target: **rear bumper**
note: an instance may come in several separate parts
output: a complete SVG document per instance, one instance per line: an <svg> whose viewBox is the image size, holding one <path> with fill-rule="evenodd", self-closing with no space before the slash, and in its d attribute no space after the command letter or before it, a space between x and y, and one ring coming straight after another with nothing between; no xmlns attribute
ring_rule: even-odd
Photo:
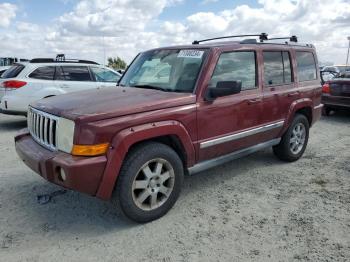
<svg viewBox="0 0 350 262"><path fill-rule="evenodd" d="M66 153L60 152L53 152L46 149L41 146L34 141L29 134L27 129L23 129L15 138L15 144L17 153L24 163L30 168L48 181L66 188L81 192L90 195L95 196L99 186L107 161L106 156L92 157L76 157ZM61 169L63 169L67 179L63 181L60 175Z"/></svg>
<svg viewBox="0 0 350 262"><path fill-rule="evenodd" d="M336 96L326 95L322 95L322 100L321 100L324 105L327 106L338 108L350 108L350 97Z"/></svg>
<svg viewBox="0 0 350 262"><path fill-rule="evenodd" d="M316 121L320 120L322 114L322 110L324 105L322 104L319 105L314 107L313 109L312 120L312 124L310 125L313 125Z"/></svg>
<svg viewBox="0 0 350 262"><path fill-rule="evenodd" d="M27 116L27 112L16 111L10 110L4 110L0 108L0 113L8 115L18 115Z"/></svg>

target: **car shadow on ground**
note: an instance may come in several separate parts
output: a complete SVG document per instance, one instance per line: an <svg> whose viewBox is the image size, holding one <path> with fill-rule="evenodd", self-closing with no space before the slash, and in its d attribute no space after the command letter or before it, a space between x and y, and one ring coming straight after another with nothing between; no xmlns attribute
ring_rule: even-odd
<svg viewBox="0 0 350 262"><path fill-rule="evenodd" d="M92 236L106 234L110 232L119 232L122 230L133 228L141 225L131 221L121 214L116 207L111 201L103 201L77 192L69 191L52 199L49 203L42 205L37 202L36 197L43 194L55 192L63 189L39 178L29 184L25 185L27 190L21 192L21 212L25 212L33 223L33 227L43 228L47 231L50 230L54 233L71 232L75 234ZM181 201L187 201L194 198L197 193L205 188L215 187L216 184L225 182L231 180L240 175L246 175L248 169L257 169L267 165L280 165L284 163L274 157L271 148L251 155L239 160L235 160L228 163L192 176L186 176L180 197ZM23 187L23 184L19 184L18 187ZM173 208L182 208L178 205Z"/></svg>
<svg viewBox="0 0 350 262"><path fill-rule="evenodd" d="M330 115L328 116L322 116L321 120L324 121L338 123L345 123L349 124L350 122L350 110L339 110L335 111L332 111Z"/></svg>
<svg viewBox="0 0 350 262"><path fill-rule="evenodd" d="M27 122L26 118L21 116L11 117L7 117L5 121L0 113L0 132L3 131L14 131L22 129L27 127Z"/></svg>

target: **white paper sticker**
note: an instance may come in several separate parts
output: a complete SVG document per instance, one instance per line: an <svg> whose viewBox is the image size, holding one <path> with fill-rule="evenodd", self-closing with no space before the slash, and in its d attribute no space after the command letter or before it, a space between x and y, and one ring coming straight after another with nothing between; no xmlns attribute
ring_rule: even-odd
<svg viewBox="0 0 350 262"><path fill-rule="evenodd" d="M181 50L178 55L178 58L192 58L201 59L204 53L204 51L198 50Z"/></svg>

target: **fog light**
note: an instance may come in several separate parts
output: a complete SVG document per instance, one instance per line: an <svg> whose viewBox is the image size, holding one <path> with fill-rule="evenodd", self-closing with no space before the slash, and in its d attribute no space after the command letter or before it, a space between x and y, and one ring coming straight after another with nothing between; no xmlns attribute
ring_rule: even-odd
<svg viewBox="0 0 350 262"><path fill-rule="evenodd" d="M66 181L67 177L65 173L63 168L60 168L59 179L62 181Z"/></svg>

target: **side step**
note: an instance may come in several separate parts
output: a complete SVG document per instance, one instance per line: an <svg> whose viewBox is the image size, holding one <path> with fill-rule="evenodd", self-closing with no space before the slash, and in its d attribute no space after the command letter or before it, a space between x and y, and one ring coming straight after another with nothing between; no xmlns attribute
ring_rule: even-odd
<svg viewBox="0 0 350 262"><path fill-rule="evenodd" d="M201 162L188 169L189 174L192 175L197 173L211 168L242 157L248 155L266 148L274 146L280 143L281 139L282 138L278 138L262 143L258 144L254 146L243 149L212 159Z"/></svg>

